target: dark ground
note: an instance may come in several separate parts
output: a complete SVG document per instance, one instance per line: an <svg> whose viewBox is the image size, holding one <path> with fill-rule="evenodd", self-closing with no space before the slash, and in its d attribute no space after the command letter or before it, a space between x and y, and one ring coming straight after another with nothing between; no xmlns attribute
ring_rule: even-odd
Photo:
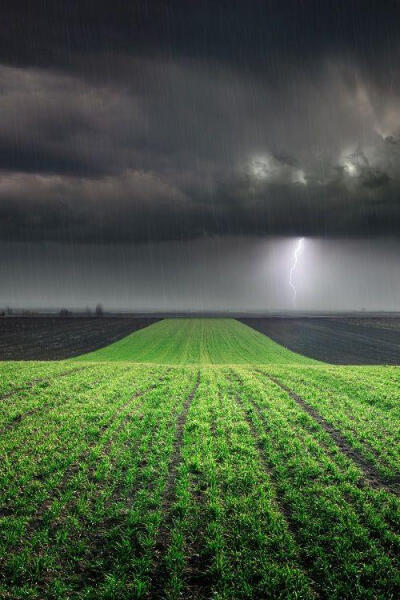
<svg viewBox="0 0 400 600"><path fill-rule="evenodd" d="M124 337L134 331L147 326L159 320L155 318L133 318L81 317L77 318L47 317L13 317L11 318L0 318L0 360L55 360L73 357L105 346Z"/></svg>
<svg viewBox="0 0 400 600"><path fill-rule="evenodd" d="M241 318L240 321L263 333L289 349L306 356L334 364L400 364L400 317L365 317L303 318Z"/></svg>
<svg viewBox="0 0 400 600"><path fill-rule="evenodd" d="M267 335L290 350L333 364L400 364L400 317L353 317L314 317L288 318L280 317L258 318L241 318L240 321ZM55 360L73 357L105 346L159 320L158 318L116 317L66 317L15 317L11 318L0 318L0 360Z"/></svg>

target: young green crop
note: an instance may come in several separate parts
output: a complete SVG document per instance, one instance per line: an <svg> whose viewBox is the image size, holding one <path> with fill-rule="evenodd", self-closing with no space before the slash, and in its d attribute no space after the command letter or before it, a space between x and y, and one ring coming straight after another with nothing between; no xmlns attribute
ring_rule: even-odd
<svg viewBox="0 0 400 600"><path fill-rule="evenodd" d="M233 380L231 395L241 398L250 424L254 429L262 447L276 489L308 565L309 571L321 593L331 598L367 598L394 597L400 593L400 575L398 558L400 550L400 501L389 493L382 491L377 492L367 487L363 493L358 487L363 474L344 457L326 433L285 394L270 382L261 382L253 374L240 371L240 381ZM375 526L370 520L369 503L372 499L375 505ZM385 553L386 546L394 553L392 557Z"/></svg>
<svg viewBox="0 0 400 600"><path fill-rule="evenodd" d="M398 481L400 470L400 411L398 399L400 386L395 379L399 370L395 367L367 368L364 376L364 367L339 367L303 369L294 368L286 369L274 368L261 369L268 373L272 373L283 383L299 395L331 424L341 431L347 442L381 473L388 480ZM357 385L353 384L356 377Z"/></svg>
<svg viewBox="0 0 400 600"><path fill-rule="evenodd" d="M288 528L269 480L260 461L256 446L240 409L227 392L227 380L221 372L202 368L199 390L189 412L182 450L182 462L177 479L177 492L170 532L168 549L162 557L161 568L157 574L163 578L155 584L163 589L166 598L173 600L196 597L200 593L203 598L213 597L219 600L229 600L233 598L315 598L313 587L299 560L299 551Z"/></svg>
<svg viewBox="0 0 400 600"><path fill-rule="evenodd" d="M137 332L105 348L83 356L81 360L92 360L114 361L127 360L142 363L173 364L236 364L275 363L318 364L318 362L290 351L253 329L233 319L166 319Z"/></svg>
<svg viewBox="0 0 400 600"><path fill-rule="evenodd" d="M398 476L400 469L400 410L399 406L400 370L395 367L333 367L295 354L233 319L167 319L78 360L49 363L0 363L0 598L16 600L119 600L131 599L204 600L280 599L297 600L393 600L400 596L400 507Z"/></svg>
<svg viewBox="0 0 400 600"><path fill-rule="evenodd" d="M64 375L70 372L78 370L82 367L76 364L59 361L60 362L0 362L0 401L6 395L13 393L14 391L18 392L26 388L41 382L49 381L55 377Z"/></svg>

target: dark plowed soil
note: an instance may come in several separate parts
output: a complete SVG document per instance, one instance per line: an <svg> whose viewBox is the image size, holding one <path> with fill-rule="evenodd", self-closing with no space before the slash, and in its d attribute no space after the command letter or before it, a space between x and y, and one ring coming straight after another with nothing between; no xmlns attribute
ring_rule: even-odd
<svg viewBox="0 0 400 600"><path fill-rule="evenodd" d="M47 317L30 318L26 317L15 317L11 318L0 318L0 360L57 360L77 356L108 345L137 330L152 324L160 320L155 318L115 318L77 317L73 318Z"/></svg>
<svg viewBox="0 0 400 600"><path fill-rule="evenodd" d="M244 323L263 333L289 349L306 356L334 364L400 364L400 318L361 318L336 317L334 318L251 318L239 319Z"/></svg>

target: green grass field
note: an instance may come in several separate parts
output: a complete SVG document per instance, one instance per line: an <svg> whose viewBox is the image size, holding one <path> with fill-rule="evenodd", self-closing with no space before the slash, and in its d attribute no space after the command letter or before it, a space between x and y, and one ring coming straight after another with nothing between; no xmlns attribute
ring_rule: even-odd
<svg viewBox="0 0 400 600"><path fill-rule="evenodd" d="M210 599L225 600L246 599L396 599L400 597L400 369L396 367L333 367L293 353L239 322L228 319L181 319L161 321L101 350L72 361L0 363L0 599Z"/></svg>
<svg viewBox="0 0 400 600"><path fill-rule="evenodd" d="M125 361L132 361L145 363L195 365L228 364L251 364L266 363L285 364L289 363L312 364L316 361L291 352L264 335L233 319L165 319L149 327L136 332L105 348L83 356L80 360Z"/></svg>

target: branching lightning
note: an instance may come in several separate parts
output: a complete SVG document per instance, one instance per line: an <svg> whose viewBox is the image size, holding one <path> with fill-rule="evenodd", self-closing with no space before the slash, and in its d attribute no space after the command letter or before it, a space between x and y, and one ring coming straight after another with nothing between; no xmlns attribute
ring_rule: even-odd
<svg viewBox="0 0 400 600"><path fill-rule="evenodd" d="M295 309L296 307L297 291L293 281L293 277L298 263L298 259L301 253L304 241L303 237L298 240L294 251L293 262L290 269L289 278L289 284L293 292L293 305Z"/></svg>

